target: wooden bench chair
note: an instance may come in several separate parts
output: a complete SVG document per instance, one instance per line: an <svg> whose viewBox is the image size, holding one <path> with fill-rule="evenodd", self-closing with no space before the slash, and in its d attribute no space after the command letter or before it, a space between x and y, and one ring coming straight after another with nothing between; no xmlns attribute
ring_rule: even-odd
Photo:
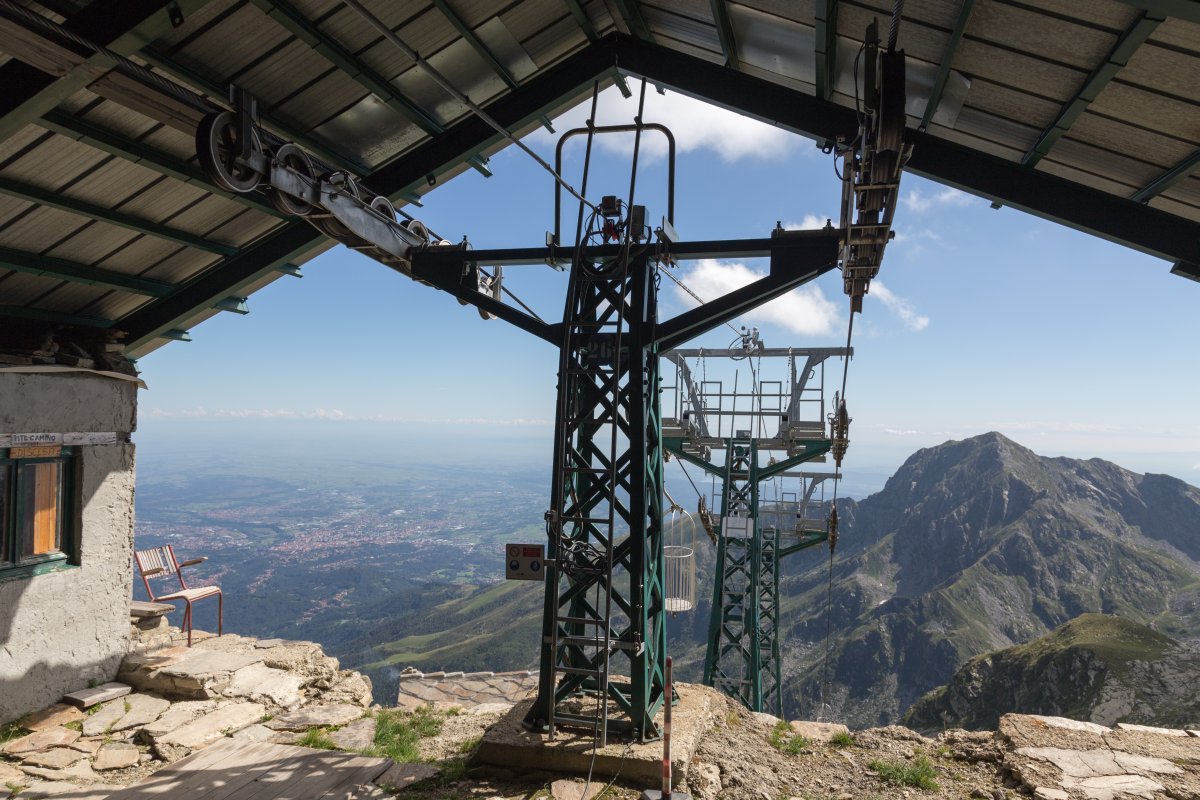
<svg viewBox="0 0 1200 800"><path fill-rule="evenodd" d="M181 599L185 604L182 626L188 632L188 647L192 642L192 605L195 601L215 595L218 600L218 636L222 635L223 599L221 589L217 586L188 587L182 572L183 568L203 563L208 557L201 557L178 563L171 544L135 552L135 559L149 598L151 602L162 602ZM150 577L167 577L173 574L177 576L181 590L164 594L156 595L151 586Z"/></svg>

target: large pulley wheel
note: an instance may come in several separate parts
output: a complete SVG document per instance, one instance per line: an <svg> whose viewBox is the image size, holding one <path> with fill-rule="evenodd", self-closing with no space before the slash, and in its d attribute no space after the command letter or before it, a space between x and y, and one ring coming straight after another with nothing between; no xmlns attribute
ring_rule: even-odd
<svg viewBox="0 0 1200 800"><path fill-rule="evenodd" d="M315 180L313 164L307 153L295 144L288 143L279 147L274 156L275 162L310 180ZM274 187L267 194L272 206L282 213L294 216L305 216L315 211L314 206Z"/></svg>
<svg viewBox="0 0 1200 800"><path fill-rule="evenodd" d="M370 201L370 208L386 219L390 222L395 222L396 216L395 208L388 198L382 195L378 195Z"/></svg>
<svg viewBox="0 0 1200 800"><path fill-rule="evenodd" d="M240 159L242 150L241 129L235 114L227 111L207 115L201 121L196 132L196 149L200 163L205 173L214 184L230 192L245 193L253 191L262 178L258 171ZM262 146L257 134L252 132L251 153L262 154Z"/></svg>
<svg viewBox="0 0 1200 800"><path fill-rule="evenodd" d="M497 301L500 301L502 290L502 267L496 264L491 279L487 278L481 269L479 276L479 291ZM482 319L487 320L495 319L495 316L479 307L478 312Z"/></svg>

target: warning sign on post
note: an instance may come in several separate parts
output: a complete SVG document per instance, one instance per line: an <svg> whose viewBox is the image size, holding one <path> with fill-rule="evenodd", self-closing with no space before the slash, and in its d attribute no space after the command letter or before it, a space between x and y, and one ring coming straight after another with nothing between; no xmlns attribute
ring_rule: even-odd
<svg viewBox="0 0 1200 800"><path fill-rule="evenodd" d="M545 554L545 546L541 544L507 544L505 548L506 570L506 579L513 580L544 580L545 568L544 558Z"/></svg>

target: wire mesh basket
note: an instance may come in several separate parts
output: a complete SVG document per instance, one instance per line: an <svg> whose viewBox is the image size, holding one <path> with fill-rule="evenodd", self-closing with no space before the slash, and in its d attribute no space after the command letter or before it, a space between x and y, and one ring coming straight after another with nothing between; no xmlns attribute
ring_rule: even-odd
<svg viewBox="0 0 1200 800"><path fill-rule="evenodd" d="M665 578L664 609L673 615L694 610L696 603L696 559L695 542L696 524L692 514L680 510L673 511L666 527L663 553Z"/></svg>

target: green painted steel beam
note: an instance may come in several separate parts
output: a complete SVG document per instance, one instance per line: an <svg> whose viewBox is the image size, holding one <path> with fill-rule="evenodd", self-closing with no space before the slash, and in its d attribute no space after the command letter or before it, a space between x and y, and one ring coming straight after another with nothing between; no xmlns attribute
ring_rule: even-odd
<svg viewBox="0 0 1200 800"><path fill-rule="evenodd" d="M817 97L822 100L829 100L832 95L836 68L837 23L838 0L817 0L815 12L815 76Z"/></svg>
<svg viewBox="0 0 1200 800"><path fill-rule="evenodd" d="M0 267L22 273L42 276L85 285L92 285L160 299L169 295L177 288L174 284L105 269L64 259L35 254L0 246Z"/></svg>
<svg viewBox="0 0 1200 800"><path fill-rule="evenodd" d="M162 338L173 340L173 341L188 342L193 341L189 331L180 329L172 329L162 332Z"/></svg>
<svg viewBox="0 0 1200 800"><path fill-rule="evenodd" d="M502 80L511 89L515 89L519 84L513 75L495 56L475 33L450 6L447 0L432 0L434 5L476 52ZM555 132L549 119L544 118L540 122L551 132Z"/></svg>
<svg viewBox="0 0 1200 800"><path fill-rule="evenodd" d="M592 42L597 41L599 37L595 28L584 10L578 0L565 0L567 6L571 14L587 39Z"/></svg>
<svg viewBox="0 0 1200 800"><path fill-rule="evenodd" d="M778 554L779 559L810 548L817 545L828 541L828 532L813 532L807 532L808 536L802 535L799 542L779 549Z"/></svg>
<svg viewBox="0 0 1200 800"><path fill-rule="evenodd" d="M613 0L614 3L631 34L637 38L647 42L654 43L654 37L643 17L637 0Z"/></svg>
<svg viewBox="0 0 1200 800"><path fill-rule="evenodd" d="M1197 150L1132 195L1131 199L1140 203L1147 203L1149 200L1189 177L1200 165L1200 150Z"/></svg>
<svg viewBox="0 0 1200 800"><path fill-rule="evenodd" d="M198 187L210 193L279 219L291 219L286 215L276 210L261 195L226 192L212 185L198 166L164 151L134 140L89 121L54 109L36 122L39 126L58 134L140 165L155 172Z"/></svg>
<svg viewBox="0 0 1200 800"><path fill-rule="evenodd" d="M356 175L369 171L369 166L342 155L315 137L298 131L260 107L258 114L259 122L267 129L280 136L284 141L296 143L331 167L348 171ZM191 68L180 64L154 48L145 48L140 55L145 61L156 68L189 84L222 105L228 105L227 88Z"/></svg>
<svg viewBox="0 0 1200 800"><path fill-rule="evenodd" d="M226 311L242 315L246 315L250 313L248 306L246 304L248 297L231 296L218 301L214 306L215 309Z"/></svg>
<svg viewBox="0 0 1200 800"><path fill-rule="evenodd" d="M720 43L726 59L726 66L736 70L740 68L740 60L738 56L736 40L730 18L726 0L709 0Z"/></svg>
<svg viewBox="0 0 1200 800"><path fill-rule="evenodd" d="M300 278L304 277L300 266L293 264L282 264L276 267L276 271L293 277Z"/></svg>
<svg viewBox="0 0 1200 800"><path fill-rule="evenodd" d="M101 318L68 314L19 306L5 305L0 305L0 316L4 316L48 322L59 324L99 328L108 328L114 325L114 321Z"/></svg>
<svg viewBox="0 0 1200 800"><path fill-rule="evenodd" d="M1195 281L1200 282L1200 264L1183 261L1179 261L1174 264L1171 270L1171 274L1177 275Z"/></svg>
<svg viewBox="0 0 1200 800"><path fill-rule="evenodd" d="M1071 126L1126 64L1141 45L1164 19L1146 11L1122 34L1104 62L1091 73L1075 96L1063 106L1058 117L1045 129L1031 150L1024 155L1021 163L1026 166L1033 166L1049 153L1054 144L1069 130Z"/></svg>
<svg viewBox="0 0 1200 800"><path fill-rule="evenodd" d="M76 92L92 83L114 65L109 56L101 54L79 55L79 61L60 75L50 75L14 58L0 67L0 140L6 139L26 125L32 123ZM63 28L119 55L128 55L172 29L171 15L175 10L187 17L205 5L209 0L174 0L171 10L160 0L97 0L63 23Z"/></svg>
<svg viewBox="0 0 1200 800"><path fill-rule="evenodd" d="M945 88L951 72L954 56L967 26L974 4L974 0L962 0L960 10L950 37L946 45L930 96L918 127L923 132L927 129L940 104Z"/></svg>
<svg viewBox="0 0 1200 800"><path fill-rule="evenodd" d="M176 228L78 199L61 193L0 177L0 193L100 221L177 244L224 256L233 255L238 248L209 240L201 236Z"/></svg>
<svg viewBox="0 0 1200 800"><path fill-rule="evenodd" d="M446 129L427 112L405 96L388 80L365 64L338 42L322 31L298 9L286 0L249 0L298 39L311 47L347 75L382 101L430 135L440 134ZM477 155L467 158L467 163L486 177L490 177L492 173L486 167L487 160Z"/></svg>
<svg viewBox="0 0 1200 800"><path fill-rule="evenodd" d="M1153 16L1172 17L1200 24L1200 4L1194 0L1120 0L1125 4L1142 10Z"/></svg>

